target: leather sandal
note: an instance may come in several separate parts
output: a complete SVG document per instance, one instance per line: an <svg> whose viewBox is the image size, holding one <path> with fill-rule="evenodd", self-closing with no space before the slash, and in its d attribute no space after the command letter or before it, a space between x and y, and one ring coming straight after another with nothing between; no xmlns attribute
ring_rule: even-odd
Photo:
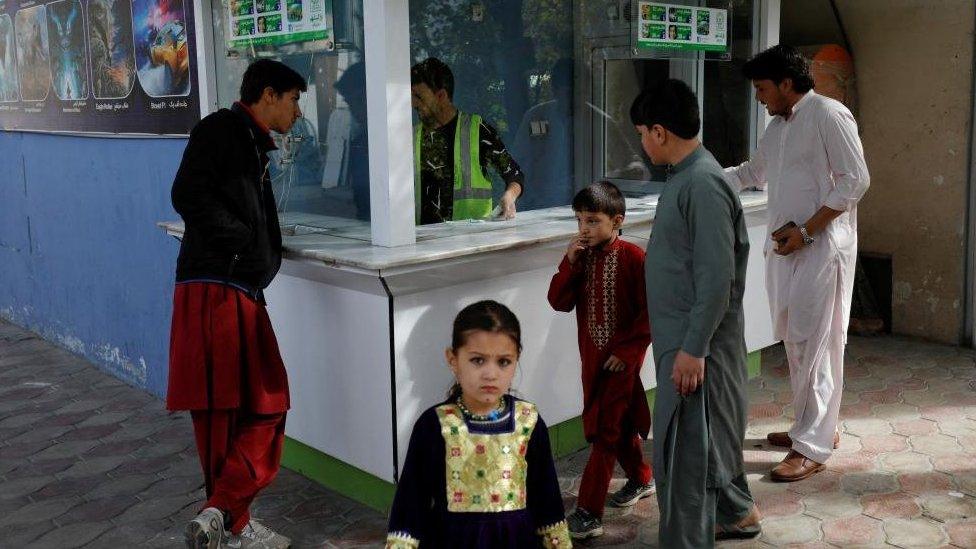
<svg viewBox="0 0 976 549"><path fill-rule="evenodd" d="M716 523L715 530L715 538L717 541L726 540L732 540L751 539L760 535L762 531L760 522L762 518L754 505L749 514L737 523L733 524L720 524Z"/></svg>
<svg viewBox="0 0 976 549"><path fill-rule="evenodd" d="M814 461L792 449L782 461L782 462L772 469L770 475L771 480L775 482L793 482L805 479L813 475L826 469L825 465Z"/></svg>

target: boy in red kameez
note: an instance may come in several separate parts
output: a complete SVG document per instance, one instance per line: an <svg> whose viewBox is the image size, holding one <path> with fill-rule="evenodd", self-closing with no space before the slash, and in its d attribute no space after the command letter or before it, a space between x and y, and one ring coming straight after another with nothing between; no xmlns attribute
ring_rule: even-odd
<svg viewBox="0 0 976 549"><path fill-rule="evenodd" d="M567 519L571 535L578 540L603 534L602 521L604 506L615 463L619 462L627 476L627 483L609 499L612 506L627 507L654 493L651 470L643 455L640 437L647 437L650 427L650 414L644 389L639 376L645 353L651 340L644 289L644 250L619 238L626 207L623 195L611 182L598 182L579 192L572 203L579 225L579 232L572 240L549 289L548 298L554 310L568 312L576 309L578 337L582 368L584 434L592 449L582 478L576 509Z"/></svg>
<svg viewBox="0 0 976 549"><path fill-rule="evenodd" d="M262 294L281 265L281 235L275 201L268 175L269 152L275 148L270 130L285 134L302 114L297 102L307 83L299 74L277 61L261 60L250 65L243 76L240 101L203 119L192 131L172 188L172 203L186 224L178 259L171 335L167 409L190 410L208 498L201 512L185 526L186 545L192 549L227 547L286 548L291 541L250 518L249 506L259 491L271 483L279 469L289 397L287 377Z"/></svg>

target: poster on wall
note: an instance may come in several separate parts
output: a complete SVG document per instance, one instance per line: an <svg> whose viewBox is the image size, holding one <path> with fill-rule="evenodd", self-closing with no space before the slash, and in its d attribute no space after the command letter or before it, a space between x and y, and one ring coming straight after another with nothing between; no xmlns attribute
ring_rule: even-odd
<svg viewBox="0 0 976 549"><path fill-rule="evenodd" d="M332 0L230 0L227 4L228 30L228 45L231 49L262 45L278 45L290 43L314 41L323 41L323 49L330 51L335 49L333 22Z"/></svg>
<svg viewBox="0 0 976 549"><path fill-rule="evenodd" d="M182 0L0 0L0 129L73 133L186 135L199 119L199 100L195 87L196 78L193 9Z"/></svg>
<svg viewBox="0 0 976 549"><path fill-rule="evenodd" d="M728 51L728 13L726 9L707 8L640 1L635 42L640 49L661 48L698 51L723 52Z"/></svg>

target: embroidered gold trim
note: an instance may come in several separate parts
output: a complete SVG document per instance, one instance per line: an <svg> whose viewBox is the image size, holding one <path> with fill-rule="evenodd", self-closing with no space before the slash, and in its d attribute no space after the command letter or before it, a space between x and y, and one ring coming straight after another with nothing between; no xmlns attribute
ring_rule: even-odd
<svg viewBox="0 0 976 549"><path fill-rule="evenodd" d="M529 439L538 419L538 412L533 404L515 400L514 411L514 431L510 433L481 434L469 432L460 410L455 404L444 404L436 409L445 443L446 483L448 510L452 512L498 512L524 509L526 505L527 452Z"/></svg>
<svg viewBox="0 0 976 549"><path fill-rule="evenodd" d="M587 254L586 270L587 290L587 321L588 329L591 339L597 348L601 350L605 348L614 334L616 327L616 282L619 260L619 246L615 246L606 256L602 271L598 274L596 253ZM602 313L602 323L599 318L598 311Z"/></svg>
<svg viewBox="0 0 976 549"><path fill-rule="evenodd" d="M407 533L402 531L400 532L390 532L387 537L385 547L385 549L418 549L420 545L420 541Z"/></svg>
<svg viewBox="0 0 976 549"><path fill-rule="evenodd" d="M541 528L536 533L542 537L543 547L547 549L564 549L572 547L572 543L568 529L568 526L565 520L559 522L549 526Z"/></svg>

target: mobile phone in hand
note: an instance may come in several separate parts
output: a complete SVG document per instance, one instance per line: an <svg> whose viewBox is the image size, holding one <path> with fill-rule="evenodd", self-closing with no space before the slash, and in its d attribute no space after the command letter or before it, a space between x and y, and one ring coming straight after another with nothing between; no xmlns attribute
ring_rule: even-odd
<svg viewBox="0 0 976 549"><path fill-rule="evenodd" d="M775 230L771 235L773 240L777 242L777 244L781 245L785 244L787 238L784 233L789 229L793 228L797 226L795 222L790 221Z"/></svg>

